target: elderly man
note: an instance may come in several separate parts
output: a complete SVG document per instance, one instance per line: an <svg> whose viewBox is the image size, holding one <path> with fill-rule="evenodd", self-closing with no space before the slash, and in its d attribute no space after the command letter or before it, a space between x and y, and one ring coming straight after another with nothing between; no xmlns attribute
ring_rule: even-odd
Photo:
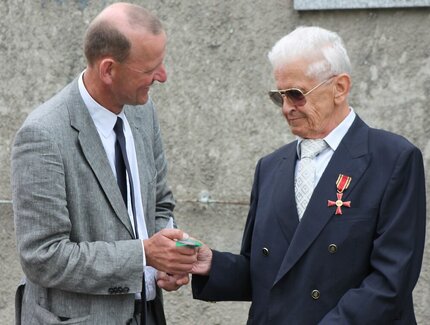
<svg viewBox="0 0 430 325"><path fill-rule="evenodd" d="M218 252L205 246L201 250L193 270L193 297L205 300L252 300L248 324L415 324L412 293L420 272L424 244L426 203L422 155L417 148L401 136L371 128L363 122L349 105L348 100L351 84L351 68L348 56L340 37L335 33L316 27L299 27L276 43L269 55L278 89L269 92L271 100L279 106L297 140L282 147L259 161L256 169L248 218L246 223L240 255Z"/></svg>
<svg viewBox="0 0 430 325"><path fill-rule="evenodd" d="M193 248L177 248L174 241L183 237L182 230L172 229L174 201L166 181L167 167L155 108L148 94L152 83L166 81L166 71L163 63L166 49L166 35L158 18L140 6L118 2L106 8L91 23L85 36L85 53L88 64L86 70L56 95L31 113L17 134L12 153L12 185L17 241L23 270L26 276L25 284L19 288L17 298L17 323L27 324L145 324L166 324L160 293L155 281L156 270L177 274L189 272L198 255ZM162 282L164 289L173 290L188 281L188 276L178 276Z"/></svg>

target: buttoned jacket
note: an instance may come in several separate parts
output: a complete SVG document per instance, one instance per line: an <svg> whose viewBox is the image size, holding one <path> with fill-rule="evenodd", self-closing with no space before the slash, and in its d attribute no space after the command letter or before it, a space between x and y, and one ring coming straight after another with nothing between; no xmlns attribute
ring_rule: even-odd
<svg viewBox="0 0 430 325"><path fill-rule="evenodd" d="M426 211L425 182L421 152L403 137L384 131L370 128L357 116L336 150L321 177L300 222L297 213L294 189L294 172L297 158L296 141L284 146L259 161L256 169L249 212L244 232L240 255L213 251L212 267L208 277L193 276L193 293L195 298L214 301L225 300L252 300L247 324L328 324L415 324L412 293L420 272L424 243ZM337 200L337 180L340 174L351 177L350 185L343 193L342 202L350 201L350 207L340 206L342 214L336 214L337 207L328 203Z"/></svg>

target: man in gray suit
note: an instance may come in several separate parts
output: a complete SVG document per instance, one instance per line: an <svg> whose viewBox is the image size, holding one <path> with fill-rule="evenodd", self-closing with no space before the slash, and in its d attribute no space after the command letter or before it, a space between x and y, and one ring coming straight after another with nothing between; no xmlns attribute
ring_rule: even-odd
<svg viewBox="0 0 430 325"><path fill-rule="evenodd" d="M153 81L164 82L167 76L163 62L166 48L166 35L159 20L143 7L118 2L106 8L90 24L85 39L85 53L88 64L86 70L56 95L32 112L17 133L12 154L12 184L17 243L22 267L26 277L17 292L16 321L23 324L144 324L165 324L159 287L155 284L157 271L162 272L162 286L168 290L174 290L188 282L188 276L172 276L166 281L166 274L187 274L196 260L196 251L190 248L176 247L175 240L188 236L180 230L163 228L173 228L173 197L166 181L167 167L155 108L148 94Z"/></svg>

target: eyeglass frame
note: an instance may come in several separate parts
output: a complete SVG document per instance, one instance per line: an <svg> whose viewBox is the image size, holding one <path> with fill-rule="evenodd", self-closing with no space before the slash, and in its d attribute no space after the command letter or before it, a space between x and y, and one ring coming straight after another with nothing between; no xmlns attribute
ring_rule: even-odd
<svg viewBox="0 0 430 325"><path fill-rule="evenodd" d="M304 106L307 102L305 97L318 88L327 82L331 79L337 76L338 75L334 75L330 77L319 83L311 89L305 93L300 89L295 87L282 90L270 90L268 93L270 98L274 104L280 107L283 107L284 99L285 98L287 98L293 105ZM300 93L305 101L303 104L300 104L296 103L301 100L299 100L295 101L294 99L287 95L288 94L286 93L291 91L296 91ZM272 95L276 94L280 94L282 98L282 103L280 102L275 101L272 96Z"/></svg>

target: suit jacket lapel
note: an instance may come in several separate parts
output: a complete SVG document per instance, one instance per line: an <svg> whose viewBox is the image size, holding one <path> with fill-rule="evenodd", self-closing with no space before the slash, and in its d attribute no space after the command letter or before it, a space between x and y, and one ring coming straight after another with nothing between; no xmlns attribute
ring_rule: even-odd
<svg viewBox="0 0 430 325"><path fill-rule="evenodd" d="M70 119L71 126L78 131L78 140L84 156L94 173L101 187L105 193L113 209L132 237L134 236L130 220L127 211L124 207L124 203L110 166L108 160L105 150L93 121L80 95L78 87L77 79L72 82L67 103Z"/></svg>
<svg viewBox="0 0 430 325"><path fill-rule="evenodd" d="M274 186L273 199L272 205L275 210L278 223L288 242L290 242L293 237L294 233L299 222L295 198L294 178L296 159L297 161L297 140L287 146L285 149L283 157L279 165Z"/></svg>
<svg viewBox="0 0 430 325"><path fill-rule="evenodd" d="M349 188L344 192L343 201L347 200L354 188L369 165L370 159L368 152L367 142L368 136L368 126L357 116L355 121L335 152L321 178L313 193L307 208L291 242L290 246L283 261L275 282L279 281L294 265L303 255L335 213L335 207L327 207L327 199L336 200L336 181L340 173L349 176L352 178ZM345 216L347 218L347 210L344 210Z"/></svg>
<svg viewBox="0 0 430 325"><path fill-rule="evenodd" d="M147 142L150 137L144 135L145 131L142 125L144 125L145 121L141 121L136 115L134 109L136 108L125 107L125 113L131 129L133 136L135 147L137 162L138 166L140 186L141 192L141 199L143 207L146 226L148 232L148 236L151 236L155 229L154 218L150 218L147 199L149 197L148 188L148 182L152 180L152 175L149 175L148 160L148 148L152 148L151 144L147 143Z"/></svg>

